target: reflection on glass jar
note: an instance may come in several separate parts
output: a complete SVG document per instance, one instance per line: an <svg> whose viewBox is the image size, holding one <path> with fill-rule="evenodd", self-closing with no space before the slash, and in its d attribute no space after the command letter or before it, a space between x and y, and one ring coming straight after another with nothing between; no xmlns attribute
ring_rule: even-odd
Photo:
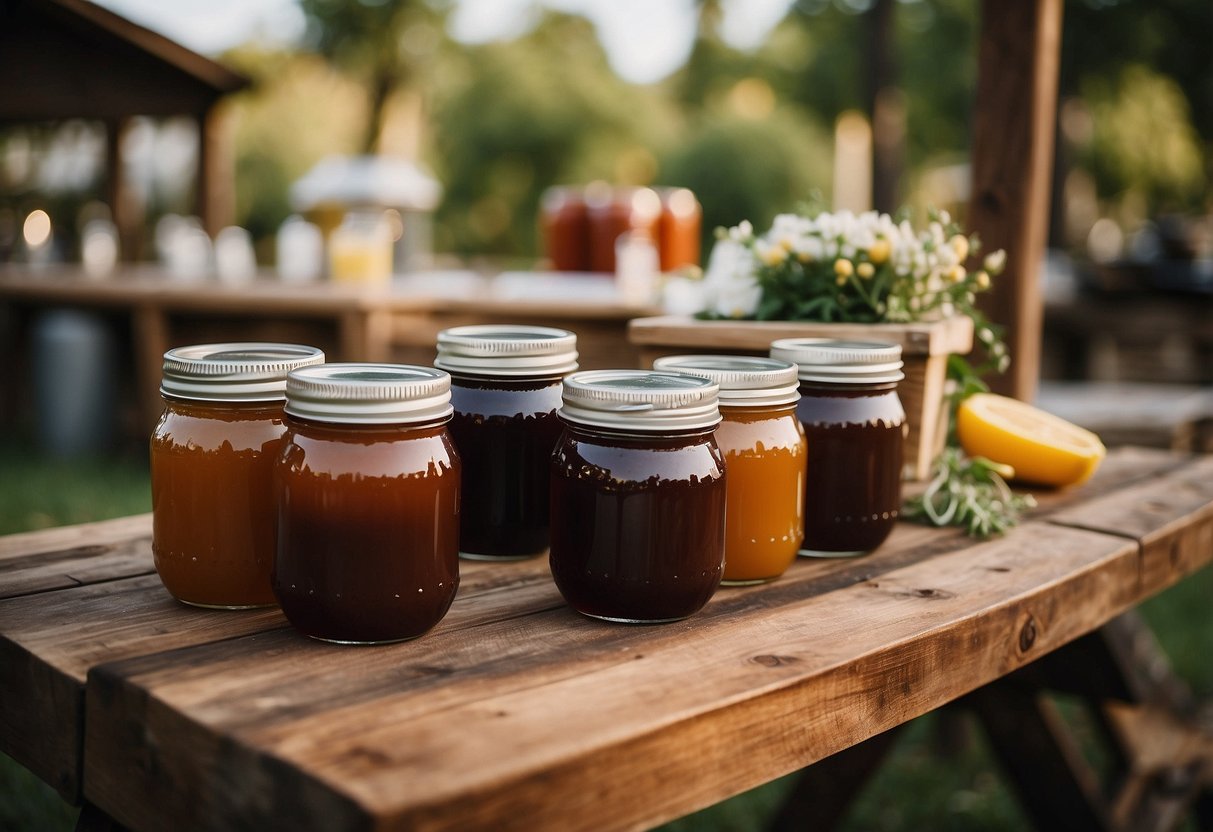
<svg viewBox="0 0 1213 832"><path fill-rule="evenodd" d="M287 389L287 432L275 475L279 532L273 581L276 594L290 623L309 637L342 643L381 643L415 638L433 627L447 612L458 588L458 559L460 462L446 427L451 414L448 374L439 370L401 365L331 364L291 373Z"/></svg>
<svg viewBox="0 0 1213 832"><path fill-rule="evenodd" d="M183 347L166 352L161 391L167 406L150 439L154 562L162 583L175 598L191 605L221 608L240 608L274 605L270 579L275 544L272 473L285 429L283 411L285 380L288 370L324 361L323 352L310 347L283 344L237 343Z"/></svg>
<svg viewBox="0 0 1213 832"><path fill-rule="evenodd" d="M725 478L723 459L712 432L719 419L716 385L704 378L633 370L578 372L566 377L561 415L566 427L552 460L552 530L550 563L557 586L572 608L588 616L626 623L655 623L682 619L696 612L709 600L721 580L724 556Z"/></svg>
<svg viewBox="0 0 1213 832"><path fill-rule="evenodd" d="M771 356L798 364L801 398L796 410L806 433L808 453L805 499L805 533L802 554L823 557L842 557L863 554L881 545L895 526L901 506L902 451L906 429L905 414L895 388L903 377L900 346L895 344L819 339L786 339L772 343Z"/></svg>

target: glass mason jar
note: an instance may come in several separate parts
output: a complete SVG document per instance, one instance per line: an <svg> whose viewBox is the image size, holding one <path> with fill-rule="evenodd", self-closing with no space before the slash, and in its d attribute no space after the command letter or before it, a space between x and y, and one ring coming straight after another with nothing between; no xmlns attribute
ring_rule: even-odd
<svg viewBox="0 0 1213 832"><path fill-rule="evenodd" d="M565 428L552 459L552 526L550 565L557 586L572 608L587 616L624 623L656 623L684 619L699 610L715 592L723 573L726 491L724 460L712 433L719 418L716 384L704 378L637 370L606 370L575 373L565 378L561 415Z"/></svg>
<svg viewBox="0 0 1213 832"><path fill-rule="evenodd" d="M805 433L796 414L797 393L797 367L789 362L766 358L735 356L687 355L658 358L653 369L701 376L715 382L720 386L719 403L722 420L714 435L725 458L727 474L726 557L722 583L735 585L761 583L780 577L794 560L803 540L806 447Z"/></svg>
<svg viewBox="0 0 1213 832"><path fill-rule="evenodd" d="M900 513L904 437L907 429L904 410L895 389L903 377L900 345L886 343L809 338L776 340L771 346L771 356L798 364L801 398L796 410L805 430L808 452L805 497L805 530L802 556L843 557L865 554L879 546L889 535Z"/></svg>
<svg viewBox="0 0 1213 832"><path fill-rule="evenodd" d="M577 367L576 335L563 329L515 325L480 325L451 328L438 333L436 367L451 373L451 401L455 414L449 427L463 464L460 554L468 559L509 560L532 557L547 551L549 541L550 459L563 427L556 414L561 402L561 379Z"/></svg>
<svg viewBox="0 0 1213 832"><path fill-rule="evenodd" d="M284 432L283 404L286 374L292 369L324 361L323 352L312 347L269 343L231 343L180 347L165 353L161 391L166 407L149 441L153 515L153 553L156 570L169 593L184 603L205 607L235 609L274 605L270 579L275 547L272 472Z"/></svg>
<svg viewBox="0 0 1213 832"><path fill-rule="evenodd" d="M459 587L458 558L460 460L446 428L451 416L449 374L430 368L384 364L329 364L293 372L287 379L286 439L274 473L279 535L272 585L285 615L293 626L312 638L341 643L384 643L415 638L433 627L446 613Z"/></svg>
<svg viewBox="0 0 1213 832"><path fill-rule="evenodd" d="M545 252L554 271L562 272L575 271L580 272L589 271L589 229L586 204L581 188L569 186L549 187L543 194L541 200L540 222Z"/></svg>

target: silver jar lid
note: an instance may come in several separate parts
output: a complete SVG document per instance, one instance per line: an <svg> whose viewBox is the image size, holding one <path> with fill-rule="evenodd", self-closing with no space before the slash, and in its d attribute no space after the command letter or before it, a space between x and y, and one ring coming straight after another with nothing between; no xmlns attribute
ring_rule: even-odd
<svg viewBox="0 0 1213 832"><path fill-rule="evenodd" d="M411 365L356 363L335 363L300 369L289 374L286 385L286 413L292 416L318 421L345 424L417 424L445 419L454 412L450 402L450 375L442 370Z"/></svg>
<svg viewBox="0 0 1213 832"><path fill-rule="evenodd" d="M454 327L442 331L438 334L435 366L450 372L497 376L562 376L577 369L577 339L575 334L566 330L540 326L491 324Z"/></svg>
<svg viewBox="0 0 1213 832"><path fill-rule="evenodd" d="M891 343L815 338L779 339L771 344L770 357L798 364L800 381L842 384L880 384L901 381L904 377L900 345Z"/></svg>
<svg viewBox="0 0 1213 832"><path fill-rule="evenodd" d="M711 428L720 422L717 384L709 379L690 375L640 370L597 370L574 373L564 379L560 415L568 421L584 425L647 433Z"/></svg>
<svg viewBox="0 0 1213 832"><path fill-rule="evenodd" d="M320 349L303 345L257 342L240 342L196 345L171 349L164 354L161 394L176 398L201 401L234 402L280 401L284 398L287 374L294 369L323 363L325 356Z"/></svg>
<svg viewBox="0 0 1213 832"><path fill-rule="evenodd" d="M654 370L682 373L703 377L719 384L719 406L774 406L794 403L799 400L797 366L789 362L771 358L723 355L677 355L658 358L653 363Z"/></svg>

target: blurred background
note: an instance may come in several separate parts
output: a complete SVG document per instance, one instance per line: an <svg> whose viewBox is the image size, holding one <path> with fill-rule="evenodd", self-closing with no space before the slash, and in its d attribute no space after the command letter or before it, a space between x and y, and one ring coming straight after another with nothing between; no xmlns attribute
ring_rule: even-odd
<svg viewBox="0 0 1213 832"><path fill-rule="evenodd" d="M324 216L325 179L343 159L388 159L400 210L424 215L426 266L480 270L527 269L548 264L541 231L544 194L557 185L594 183L691 189L701 208L700 258L711 244L711 229L749 219L758 228L808 200L845 209L947 208L963 220L967 201L979 3L964 0L176 0L101 0L100 6L221 63L200 129L197 114L95 118L4 118L5 104L21 99L14 84L0 89L0 270L63 263L163 261L162 234L244 228L254 263L235 260L234 270L281 265L278 238L297 212L329 229L341 220ZM1132 420L1090 424L1108 439L1208 449L1213 383L1213 7L1208 0L1068 0L1065 6L1049 250L1040 272L1046 307L1042 400L1069 419L1132 410ZM852 813L851 829L1021 829L1027 826L979 738L945 744L930 716L919 721ZM137 443L65 462L27 442L30 425L19 423L0 440L0 533L148 510L146 463ZM1213 692L1206 609L1211 580L1207 570L1145 607L1182 674L1202 693ZM69 829L73 815L50 791L7 760L0 760L0 829ZM673 826L682 829L755 829L788 784L776 783ZM14 411L15 388L0 386L0 414ZM0 1L0 30L8 12L32 0ZM0 304L0 334L12 311Z"/></svg>

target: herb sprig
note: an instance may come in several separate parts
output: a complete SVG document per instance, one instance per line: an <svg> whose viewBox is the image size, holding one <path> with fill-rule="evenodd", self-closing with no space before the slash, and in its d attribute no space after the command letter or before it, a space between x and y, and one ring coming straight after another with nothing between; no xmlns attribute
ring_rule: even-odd
<svg viewBox="0 0 1213 832"><path fill-rule="evenodd" d="M1037 504L1031 494L1015 494L1003 478L1014 474L1008 467L982 457L966 457L960 448L948 445L936 460L933 478L922 495L908 500L904 508L906 518L939 526L953 525L963 527L970 536L984 538L1003 533L1018 522L1022 513Z"/></svg>

